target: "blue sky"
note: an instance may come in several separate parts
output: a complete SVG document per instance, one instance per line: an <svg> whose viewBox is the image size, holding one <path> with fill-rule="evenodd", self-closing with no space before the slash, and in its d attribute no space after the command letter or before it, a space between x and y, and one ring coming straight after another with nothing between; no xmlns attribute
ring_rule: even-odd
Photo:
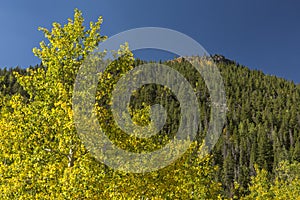
<svg viewBox="0 0 300 200"><path fill-rule="evenodd" d="M98 16L103 16L104 21L101 34L110 36L132 28L151 26L169 28L184 33L197 41L211 54L221 54L253 69L259 69L266 73L286 78L300 84L300 1L294 0L195 0L147 0L83 0L53 0L49 1L37 0L16 0L12 1L2 1L0 8L1 43L0 48L0 68L17 66L26 67L41 62L32 54L32 48L38 46L40 41L44 39L42 33L37 30L39 26L50 28L53 21L65 24L68 18L72 17L74 8L80 8L87 22L97 20Z"/></svg>

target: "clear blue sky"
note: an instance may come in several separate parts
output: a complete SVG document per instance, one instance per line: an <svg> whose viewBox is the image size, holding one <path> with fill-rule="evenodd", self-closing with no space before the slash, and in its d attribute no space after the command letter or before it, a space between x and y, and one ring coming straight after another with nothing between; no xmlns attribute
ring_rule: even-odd
<svg viewBox="0 0 300 200"><path fill-rule="evenodd" d="M0 68L17 66L26 67L41 62L32 55L32 48L38 46L40 41L44 39L42 33L36 30L39 26L51 28L52 22L56 21L65 24L68 18L72 17L74 8L80 8L87 22L97 20L98 16L103 16L104 20L102 28L102 34L111 36L127 29L149 26L155 26L173 29L184 33L198 41L211 54L221 54L253 69L259 69L266 73L286 78L300 84L300 1L294 0L183 0L101 0L53 0L49 1L39 0L15 0L11 1L2 1L0 8L1 43L0 48Z"/></svg>

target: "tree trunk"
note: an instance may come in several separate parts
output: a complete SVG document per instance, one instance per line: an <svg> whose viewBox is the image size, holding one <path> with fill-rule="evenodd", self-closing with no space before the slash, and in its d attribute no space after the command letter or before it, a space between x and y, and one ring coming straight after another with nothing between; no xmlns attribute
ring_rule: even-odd
<svg viewBox="0 0 300 200"><path fill-rule="evenodd" d="M68 157L69 163L68 162L68 167L73 167L74 165L74 159L75 161L74 157L74 153L72 149L70 149Z"/></svg>

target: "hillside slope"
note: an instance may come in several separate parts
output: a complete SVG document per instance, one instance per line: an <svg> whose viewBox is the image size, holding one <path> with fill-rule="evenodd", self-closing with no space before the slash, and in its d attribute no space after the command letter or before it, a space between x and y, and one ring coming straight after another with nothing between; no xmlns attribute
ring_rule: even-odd
<svg viewBox="0 0 300 200"><path fill-rule="evenodd" d="M225 86L228 110L226 123L220 138L212 153L213 155L213 164L219 167L218 173L215 178L222 183L227 196L242 195L249 193L248 187L252 176L256 175L255 165L257 164L259 168L267 170L274 178L274 171L282 160L290 162L296 161L300 162L300 86L295 85L293 82L273 76L266 75L260 71L254 70L250 70L246 67L238 65L234 62L227 59L220 55L212 56L221 72ZM155 85L147 85L138 91L137 95L132 100L132 107L141 109L144 101L147 104L160 103L168 107L168 119L162 133L171 137L178 127L178 119L180 111L180 105L172 92L163 87ZM204 131L200 131L198 138L200 141L208 127L210 109L209 108L209 94L202 78L186 61L176 61L163 63L174 68L184 75L195 89L197 95L200 103L201 115L201 125ZM25 70L17 68L8 70L0 70L1 80L0 78L1 99L8 99L14 94L20 94L27 98L29 97L16 82L12 72L17 71L22 74L26 74ZM240 185L238 192L234 187L234 182ZM137 60L134 65L138 65L145 62Z"/></svg>

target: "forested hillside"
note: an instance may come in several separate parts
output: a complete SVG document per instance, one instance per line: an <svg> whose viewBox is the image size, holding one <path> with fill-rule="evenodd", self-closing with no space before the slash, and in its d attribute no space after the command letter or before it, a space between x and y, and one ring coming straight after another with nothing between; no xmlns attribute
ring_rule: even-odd
<svg viewBox="0 0 300 200"><path fill-rule="evenodd" d="M0 181L1 199L166 199L216 199L220 198L245 199L300 199L300 86L284 79L269 75L257 70L251 70L219 55L212 56L220 71L225 85L227 105L226 123L217 144L210 154L201 159L197 155L209 124L210 108L210 96L202 77L185 59L178 59L162 62L181 73L192 85L199 101L201 116L201 127L196 140L184 156L171 165L157 171L143 174L134 174L116 171L97 161L79 139L73 124L72 107L72 91L75 77L82 60L105 38L99 34L102 17L88 29L82 28L83 18L80 11L75 10L74 18L64 26L54 23L53 30L41 29L49 41L49 46L41 42L41 47L33 51L42 61L41 65L24 69L16 68L0 70L0 110ZM144 143L148 141L127 136L115 124L110 108L111 94L114 84L130 69L147 62L135 59L126 46L119 48L125 55L112 63L99 82L96 98L96 107L100 124L112 140L124 149L136 152L156 149L166 144L177 132L180 113L180 103L169 89L160 85L148 84L139 89L131 99L131 116L137 124L144 125L149 123L149 106L158 103L166 108L168 118L158 137L152 139L148 145Z"/></svg>

